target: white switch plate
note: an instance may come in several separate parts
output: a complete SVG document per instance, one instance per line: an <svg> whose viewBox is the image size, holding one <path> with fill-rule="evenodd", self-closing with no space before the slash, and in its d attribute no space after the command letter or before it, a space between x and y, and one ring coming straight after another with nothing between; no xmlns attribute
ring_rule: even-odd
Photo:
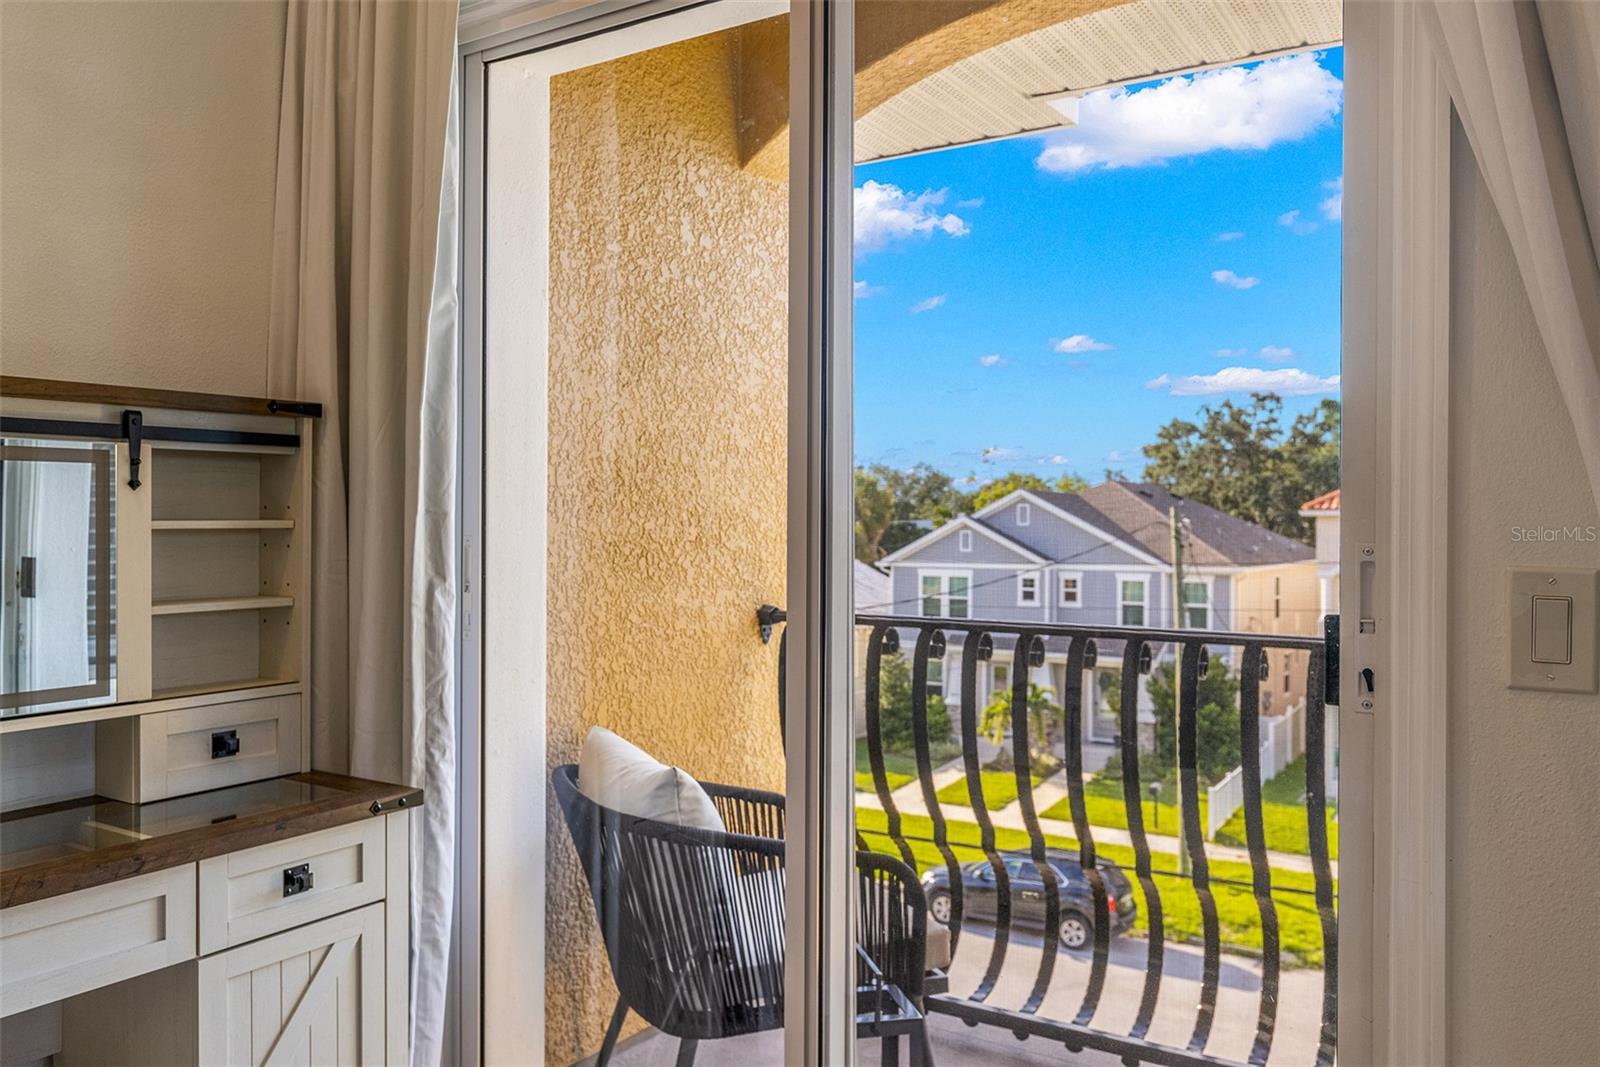
<svg viewBox="0 0 1600 1067"><path fill-rule="evenodd" d="M1596 634L1600 634L1600 570L1567 568L1516 568L1510 570L1510 688L1582 693L1600 692L1600 649ZM1534 597L1571 598L1571 663L1536 662L1533 658Z"/></svg>

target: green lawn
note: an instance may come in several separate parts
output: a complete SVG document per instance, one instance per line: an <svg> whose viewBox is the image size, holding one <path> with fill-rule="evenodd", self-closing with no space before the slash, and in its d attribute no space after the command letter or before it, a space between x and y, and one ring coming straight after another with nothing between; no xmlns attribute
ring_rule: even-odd
<svg viewBox="0 0 1600 1067"><path fill-rule="evenodd" d="M1014 801L1018 793L1015 774L1011 771L983 770L980 774L986 810L995 811L1003 809ZM937 791L937 796L941 803L970 808L972 804L966 779L965 775ZM1034 773L1031 777L1034 787L1043 779L1041 775Z"/></svg>
<svg viewBox="0 0 1600 1067"><path fill-rule="evenodd" d="M1085 783L1085 806L1090 825L1123 829L1127 829L1127 813L1123 801L1121 780L1096 777ZM1146 790L1142 791L1144 798L1142 808L1146 832L1176 836L1180 826L1177 809L1174 803L1178 795L1176 776L1170 776L1163 784L1161 803L1152 803ZM1064 797L1041 814L1045 818L1071 822L1070 798ZM1205 819L1207 804L1201 788L1200 803L1202 826Z"/></svg>
<svg viewBox="0 0 1600 1067"><path fill-rule="evenodd" d="M917 768L914 754L889 751L884 751L885 776L891 792L917 778ZM876 792L866 738L858 738L856 742L855 761L855 772L856 790L866 792Z"/></svg>
<svg viewBox="0 0 1600 1067"><path fill-rule="evenodd" d="M1311 874L1273 869L1272 881L1285 965L1322 966L1323 956L1320 922L1312 894L1286 891L1314 888ZM1223 944L1259 951L1262 945L1259 910L1253 894L1244 886L1212 884ZM1157 873L1154 878L1161 897L1167 939L1180 941L1201 938L1203 929L1198 897L1183 877ZM898 856L898 847L886 834L886 814L875 809L857 808L857 828L874 850ZM952 820L946 824L953 850L961 863L982 858L977 824ZM1133 871L1134 858L1131 848L1101 846L1098 854L1124 867L1140 899L1136 930L1147 931L1148 907ZM925 841L909 842L920 873L945 863L935 846ZM1249 883L1252 874L1247 863L1211 862L1211 877ZM909 837L932 838L931 820L921 816L902 816L902 832ZM1026 833L1000 828L996 832L997 847L1003 850L1025 850L1029 843ZM1176 856L1155 853L1151 865L1157 871L1176 871ZM1046 836L1050 847L1076 850L1076 843L1066 837Z"/></svg>
<svg viewBox="0 0 1600 1067"><path fill-rule="evenodd" d="M1309 855L1308 819L1304 804L1305 760L1302 755L1262 787L1263 826L1266 845L1269 850ZM1218 830L1215 840L1219 843L1243 847L1247 846L1244 814L1242 809ZM1338 856L1338 823L1335 810L1331 808L1326 812L1329 857L1336 860Z"/></svg>

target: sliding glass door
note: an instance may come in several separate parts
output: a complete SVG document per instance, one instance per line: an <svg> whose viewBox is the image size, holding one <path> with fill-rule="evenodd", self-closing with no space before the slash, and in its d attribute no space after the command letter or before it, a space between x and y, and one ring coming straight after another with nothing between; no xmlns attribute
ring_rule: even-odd
<svg viewBox="0 0 1600 1067"><path fill-rule="evenodd" d="M840 130L821 90L826 33L780 2L644 5L555 28L469 56L465 66L467 319L469 395L481 397L481 689L475 774L479 797L482 1058L487 1062L686 1062L700 1051L721 1061L847 1063L854 1026L849 781L849 216L848 155L827 151L828 138L848 137L848 76Z"/></svg>

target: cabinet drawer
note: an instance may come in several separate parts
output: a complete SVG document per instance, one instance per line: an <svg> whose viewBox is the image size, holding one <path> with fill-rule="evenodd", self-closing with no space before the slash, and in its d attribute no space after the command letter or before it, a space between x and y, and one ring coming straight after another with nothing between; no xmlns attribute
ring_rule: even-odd
<svg viewBox="0 0 1600 1067"><path fill-rule="evenodd" d="M384 898L385 892L385 819L375 818L201 861L199 865L199 943L202 956Z"/></svg>
<svg viewBox="0 0 1600 1067"><path fill-rule="evenodd" d="M193 958L196 948L196 865L189 864L0 910L0 1011L12 1014Z"/></svg>
<svg viewBox="0 0 1600 1067"><path fill-rule="evenodd" d="M101 723L97 733L97 777L99 793L133 803L143 803L302 771L302 696L290 695L231 701Z"/></svg>

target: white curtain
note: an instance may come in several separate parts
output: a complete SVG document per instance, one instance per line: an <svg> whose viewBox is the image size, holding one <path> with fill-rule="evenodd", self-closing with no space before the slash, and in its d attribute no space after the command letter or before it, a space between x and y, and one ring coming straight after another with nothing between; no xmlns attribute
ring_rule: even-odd
<svg viewBox="0 0 1600 1067"><path fill-rule="evenodd" d="M1423 12L1454 104L1510 239L1544 344L1574 423L1595 499L1600 504L1600 268L1595 251L1600 247L1600 3L1587 0L1517 0L1513 3L1430 0Z"/></svg>
<svg viewBox="0 0 1600 1067"><path fill-rule="evenodd" d="M438 1064L448 969L454 877L457 371L453 334L455 269L453 236L438 262L441 231L454 232L454 185L444 194L447 123L454 75L456 1L291 0L288 9L277 170L268 362L271 391L323 402L325 414L313 443L312 762L321 769L422 786L427 802L415 826L412 855L413 1041L416 1063Z"/></svg>

